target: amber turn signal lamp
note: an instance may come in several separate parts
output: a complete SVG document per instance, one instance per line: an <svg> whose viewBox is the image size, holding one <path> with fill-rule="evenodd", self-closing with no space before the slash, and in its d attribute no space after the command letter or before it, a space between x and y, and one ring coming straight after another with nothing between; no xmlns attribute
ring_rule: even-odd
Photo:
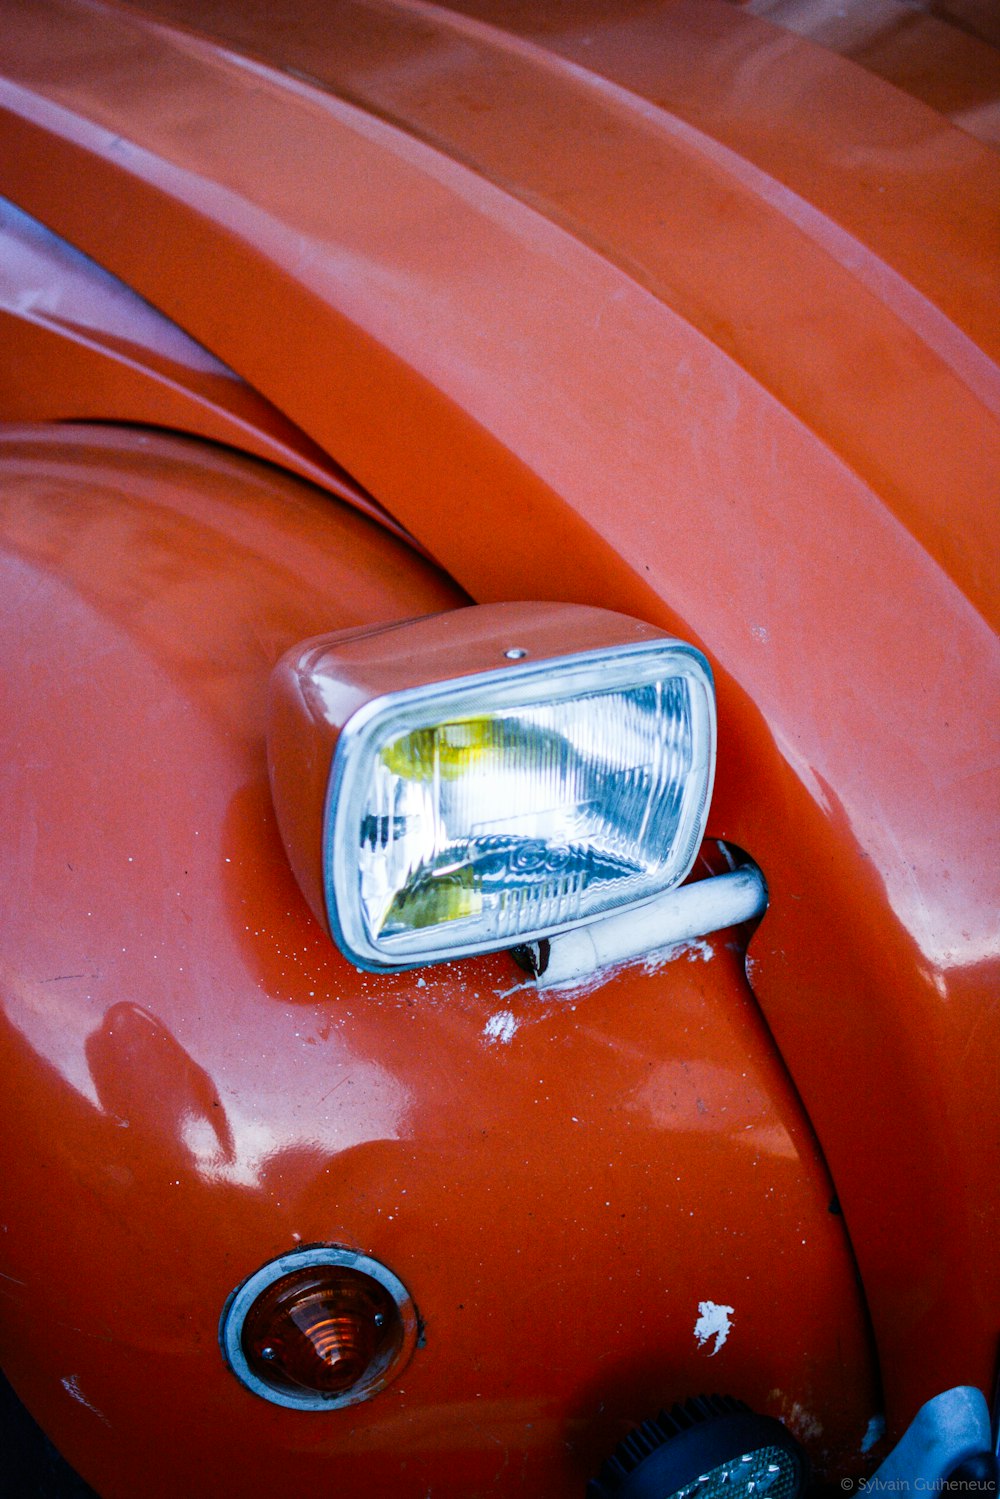
<svg viewBox="0 0 1000 1499"><path fill-rule="evenodd" d="M359 1384L376 1361L383 1365L398 1348L402 1333L397 1308L386 1290L369 1277L351 1269L325 1266L296 1271L276 1282L254 1303L243 1324L242 1345L249 1366L261 1379L289 1389L340 1396Z"/></svg>
<svg viewBox="0 0 1000 1499"><path fill-rule="evenodd" d="M363 1401L385 1386L410 1357L416 1336L416 1313L404 1286L386 1267L367 1257L343 1250L319 1246L284 1256L258 1271L229 1298L220 1333L224 1354L236 1374L250 1389L275 1403L303 1409L328 1409Z"/></svg>

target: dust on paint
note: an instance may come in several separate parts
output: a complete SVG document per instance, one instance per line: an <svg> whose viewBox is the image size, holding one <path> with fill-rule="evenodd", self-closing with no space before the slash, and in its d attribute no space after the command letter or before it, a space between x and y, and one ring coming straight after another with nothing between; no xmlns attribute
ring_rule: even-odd
<svg viewBox="0 0 1000 1499"><path fill-rule="evenodd" d="M708 1341L714 1338L714 1346L710 1351L709 1356L715 1356L726 1342L732 1327L735 1308L710 1301L701 1301L698 1307L699 1315L694 1328L694 1335L700 1348L704 1346Z"/></svg>
<svg viewBox="0 0 1000 1499"><path fill-rule="evenodd" d="M784 1417L785 1423L792 1432L802 1441L816 1440L823 1434L823 1424L809 1411L798 1402L793 1402Z"/></svg>
<svg viewBox="0 0 1000 1499"><path fill-rule="evenodd" d="M799 1402L793 1400L778 1387L770 1391L767 1400L768 1406L777 1406L779 1418L786 1427L798 1438L803 1441L817 1440L823 1433L822 1423Z"/></svg>
<svg viewBox="0 0 1000 1499"><path fill-rule="evenodd" d="M655 974L666 965L686 958L687 962L708 961L715 957L715 951L708 941L701 939L692 939L665 946L620 962L597 968L592 972L543 986L545 997L581 999L602 988L633 964L640 963L646 976ZM536 988L532 982L527 987Z"/></svg>
<svg viewBox="0 0 1000 1499"><path fill-rule="evenodd" d="M503 1010L495 1013L487 1020L483 1033L488 1041L509 1044L519 1027L519 1022L511 1011Z"/></svg>
<svg viewBox="0 0 1000 1499"><path fill-rule="evenodd" d="M540 988L534 984L529 985L546 999L577 1001L602 988L628 965L619 964L594 971L580 977L570 978Z"/></svg>
<svg viewBox="0 0 1000 1499"><path fill-rule="evenodd" d="M643 961L644 973L653 974L665 965L683 958L690 962L700 961L709 962L714 956L714 950L710 943L702 939L692 939L687 941L673 944L646 955Z"/></svg>

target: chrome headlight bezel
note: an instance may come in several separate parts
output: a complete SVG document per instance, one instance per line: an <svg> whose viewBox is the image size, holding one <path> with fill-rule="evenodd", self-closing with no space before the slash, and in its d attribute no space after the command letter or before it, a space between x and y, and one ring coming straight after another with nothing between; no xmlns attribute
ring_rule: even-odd
<svg viewBox="0 0 1000 1499"><path fill-rule="evenodd" d="M683 881L693 864L703 833L714 775L716 730L712 676L703 656L687 643L664 638L535 662L521 661L510 668L416 687L369 701L343 727L334 756L324 818L323 843L324 891L331 928L339 946L358 966L377 970L408 967L510 947L594 921L611 912L653 898ZM598 698L617 689L645 687L666 677L687 682L699 761L692 768L667 875L641 897L610 900L572 920L525 926L499 940L494 936L467 937L456 930L456 923L423 929L427 937L411 938L405 954L393 959L406 944L392 937L373 942L362 913L351 858L367 769L381 750L400 735L446 722L494 715L507 710Z"/></svg>
<svg viewBox="0 0 1000 1499"><path fill-rule="evenodd" d="M350 961L363 970L399 970L521 945L653 900L687 876L703 837L714 776L716 741L714 686L708 662L696 648L642 622L601 609L547 603L475 606L443 615L310 640L286 655L272 675L268 743L273 796L289 857L314 910ZM378 800L389 781L408 807L420 788L424 798L413 828L443 827L446 837L429 862L412 865L395 800ZM447 749L444 796L436 784L433 819L426 814L427 761L420 756L428 734ZM636 845L651 851L646 861L628 858L608 875L609 835L616 851L627 843L648 803ZM606 811L602 777L628 785L629 813ZM541 761L554 743L575 771L542 783ZM529 787L530 812L505 813L504 793ZM452 904L444 886L472 880L476 901ZM549 836L554 857L538 878L520 858L546 851ZM478 741L455 751L456 736L487 732L489 749L480 757ZM386 922L385 891L396 887L403 903ZM386 848L387 885L371 873ZM576 860L571 879L562 879L561 857ZM459 802L473 820L455 828ZM391 887L401 868L415 883ZM451 862L464 837L468 858ZM515 827L532 818L526 837Z"/></svg>

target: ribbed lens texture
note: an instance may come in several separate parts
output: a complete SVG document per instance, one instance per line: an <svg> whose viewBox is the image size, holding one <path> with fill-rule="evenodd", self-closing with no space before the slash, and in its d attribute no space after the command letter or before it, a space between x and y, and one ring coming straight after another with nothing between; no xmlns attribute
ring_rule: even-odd
<svg viewBox="0 0 1000 1499"><path fill-rule="evenodd" d="M542 927L554 928L668 887L673 870L687 867L691 846L678 847L678 831L690 825L689 800L704 793L704 776L690 777L694 747L690 679L673 677L646 685L469 717L407 732L384 746L378 756L360 830L361 902L369 936L384 941L423 928L457 922L499 942Z"/></svg>
<svg viewBox="0 0 1000 1499"><path fill-rule="evenodd" d="M369 1276L357 1271L336 1267L314 1267L291 1273L274 1283L256 1301L246 1317L242 1335L243 1352L253 1373L274 1386L334 1396L346 1393L380 1370L397 1350L402 1337L398 1312L389 1293Z"/></svg>

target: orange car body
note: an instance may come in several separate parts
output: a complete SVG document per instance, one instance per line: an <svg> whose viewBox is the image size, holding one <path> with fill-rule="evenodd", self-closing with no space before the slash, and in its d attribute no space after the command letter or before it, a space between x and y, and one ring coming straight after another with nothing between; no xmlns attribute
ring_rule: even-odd
<svg viewBox="0 0 1000 1499"><path fill-rule="evenodd" d="M722 2L427 5L418 0L267 6L5 0L0 33L0 602L4 618L0 1361L29 1408L101 1495L343 1494L572 1496L633 1420L711 1386L785 1420L829 1477L863 1472L883 1403L891 1435L949 1384L992 1385L1000 1335L997 960L997 496L1000 477L1000 86L990 8L948 19L886 0L878 7ZM292 877L271 810L264 743L265 683L281 653L310 634L452 608L471 599L585 601L649 620L704 649L716 674L720 753L709 835L747 851L765 872L771 904L748 949L733 931L559 997L536 991L503 953L401 974L359 974L321 932ZM270 1257L314 1240L363 1249L402 1276L422 1316L422 1342L401 1378L364 1405L318 1415L267 1406L232 1378L215 1340L226 1295ZM726 1336L698 1335L705 1304L726 1309Z"/></svg>

